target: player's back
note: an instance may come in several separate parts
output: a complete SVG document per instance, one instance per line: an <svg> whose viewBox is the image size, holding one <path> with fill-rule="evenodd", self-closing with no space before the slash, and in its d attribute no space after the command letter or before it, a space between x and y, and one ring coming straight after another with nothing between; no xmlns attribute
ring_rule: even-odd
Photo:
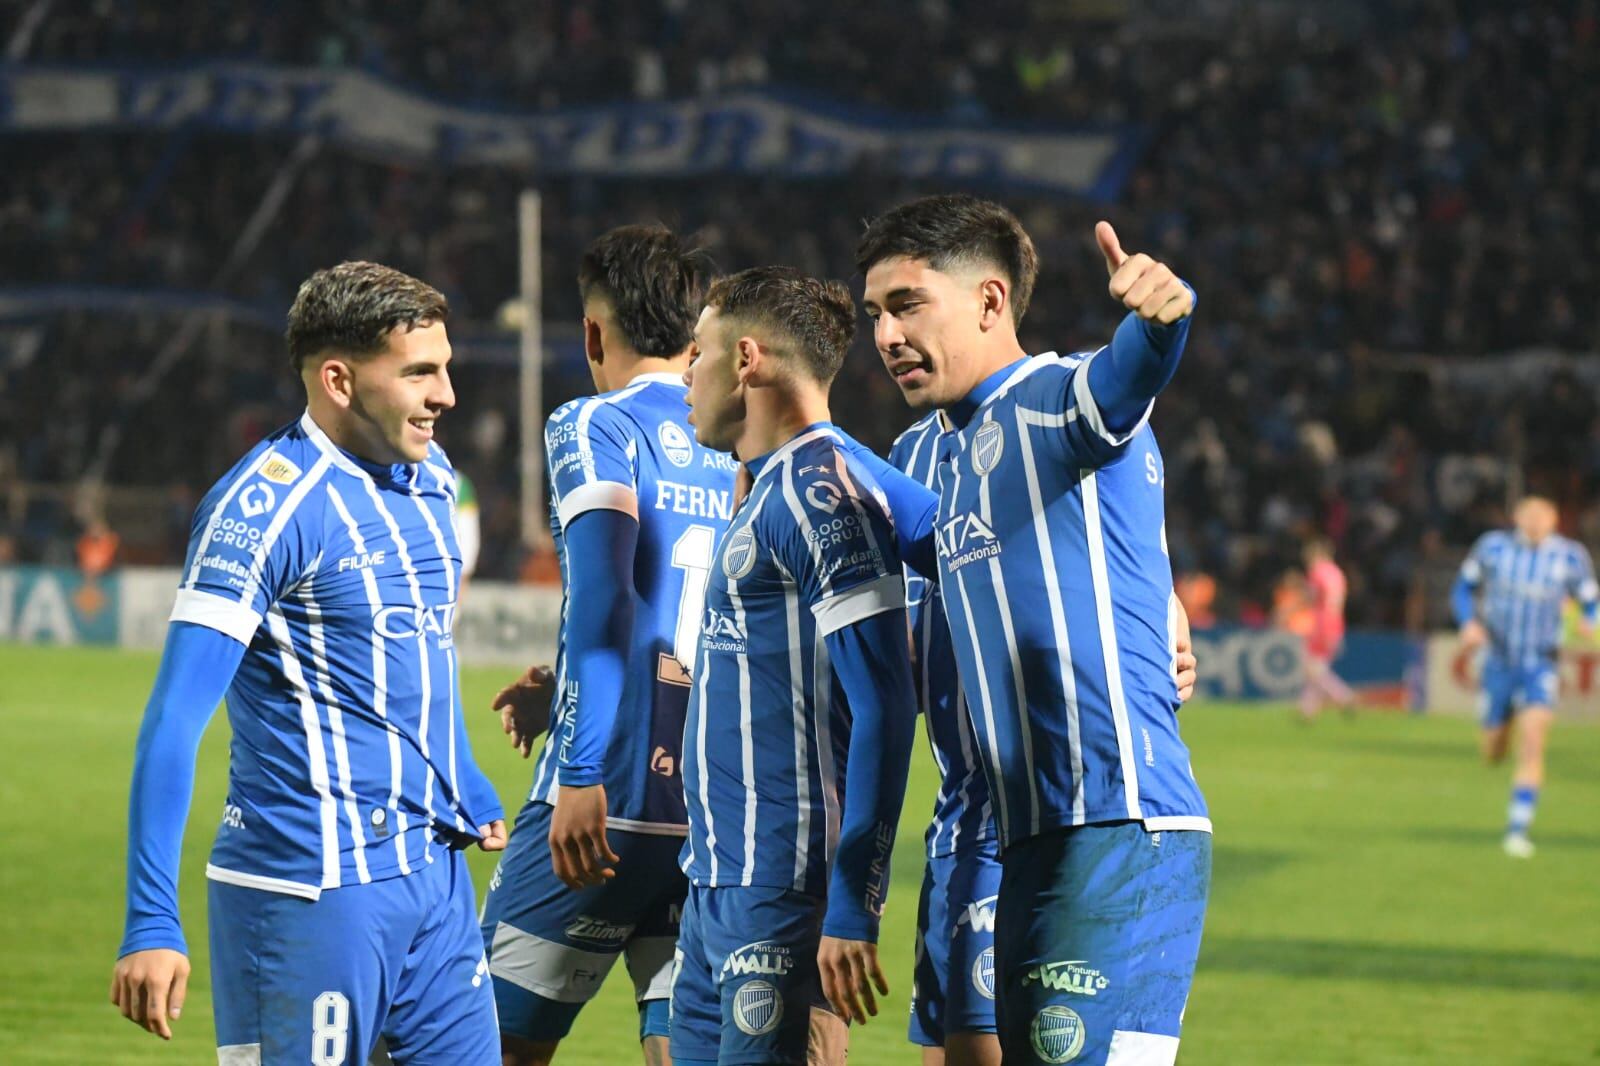
<svg viewBox="0 0 1600 1066"><path fill-rule="evenodd" d="M1153 433L1143 421L1121 434L1108 430L1088 388L1086 359L1051 354L1025 360L996 384L965 427L945 440L951 460L940 464L937 536L946 605L1003 838L1008 844L1051 828L1134 819L1151 828L1210 828L1178 729L1175 660L1176 603L1166 549L1163 462Z"/></svg>
<svg viewBox="0 0 1600 1066"><path fill-rule="evenodd" d="M698 445L687 421L686 390L677 374L644 374L622 389L568 403L551 415L546 431L552 486L553 531L565 574L567 545L562 530L584 511L596 506L635 508L639 526L633 573L634 617L623 689L603 760L609 823L620 828L682 833L685 821L680 764L686 702L699 634L707 576L733 509L734 459ZM564 638L558 651L556 719L536 769L531 798L554 802L559 748L573 693ZM618 492L629 498L619 505Z"/></svg>
<svg viewBox="0 0 1600 1066"><path fill-rule="evenodd" d="M913 678L918 704L941 780L925 842L930 856L946 855L993 838L995 832L988 788L983 773L965 696L960 683L940 586L908 566L905 570L908 612L912 636ZM918 421L895 440L888 461L924 486L935 489L941 437L946 427L937 411Z"/></svg>
<svg viewBox="0 0 1600 1066"><path fill-rule="evenodd" d="M214 486L199 506L172 619L202 624L236 637L248 647L226 698L233 732L228 799L207 874L214 879L314 898L324 889L406 874L435 861L442 849L437 835L478 825L463 798L464 774L476 772L464 748L452 631L461 560L451 522L456 479L443 452L434 446L423 464L369 464L336 447L307 415L264 440Z"/></svg>

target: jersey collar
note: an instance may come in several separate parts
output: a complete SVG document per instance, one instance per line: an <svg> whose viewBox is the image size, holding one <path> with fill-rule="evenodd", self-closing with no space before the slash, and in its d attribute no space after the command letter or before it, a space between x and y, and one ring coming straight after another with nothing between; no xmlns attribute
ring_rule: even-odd
<svg viewBox="0 0 1600 1066"><path fill-rule="evenodd" d="M1056 361L1058 355L1052 351L1036 356L1024 356L989 375L962 399L953 404L943 412L942 424L946 430L964 430L982 409L1007 392L1010 388L1048 363Z"/></svg>
<svg viewBox="0 0 1600 1066"><path fill-rule="evenodd" d="M315 422L307 409L302 415L299 424L301 429L310 441L339 468L358 477L366 477L381 483L409 484L415 478L416 464L377 464L363 459L337 446Z"/></svg>
<svg viewBox="0 0 1600 1066"><path fill-rule="evenodd" d="M783 459L803 444L822 436L838 437L838 429L830 422L818 422L807 426L787 442L771 452L748 461L745 465L750 469L752 478L759 478L763 472L781 463Z"/></svg>
<svg viewBox="0 0 1600 1066"><path fill-rule="evenodd" d="M656 383L672 385L683 387L683 381L682 374L676 374L669 372L648 372L636 376L627 383L631 386L647 383Z"/></svg>

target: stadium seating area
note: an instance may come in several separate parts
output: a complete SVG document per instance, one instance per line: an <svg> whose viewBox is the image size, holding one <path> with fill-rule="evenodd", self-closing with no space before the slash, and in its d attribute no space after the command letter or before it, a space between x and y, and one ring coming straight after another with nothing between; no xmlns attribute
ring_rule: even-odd
<svg viewBox="0 0 1600 1066"><path fill-rule="evenodd" d="M514 110L710 93L738 85L787 86L960 122L1139 123L1149 136L1119 202L1105 206L999 192L1038 241L1045 268L1023 338L1040 349L1090 346L1107 337L1116 317L1089 233L1097 216L1116 220L1126 246L1161 254L1194 282L1202 301L1187 363L1156 417L1168 460L1169 538L1177 568L1216 576L1222 617L1258 617L1304 531L1324 529L1352 562L1351 621L1398 625L1440 610L1432 578L1496 512L1510 469L1559 497L1588 541L1600 540L1600 429L1593 369L1551 354L1600 351L1600 321L1591 312L1600 261L1600 106L1600 23L1593 3L1155 4L1134 33L1115 21L1060 21L1053 4L927 0L909 7L864 4L823 23L778 0L743 5L737 26L711 6L667 0L598 4L220 4L67 0L32 33L27 60L56 63L248 61L361 67L438 97ZM144 486L169 498L172 528L157 551L181 549L186 508L252 437L297 406L271 324L307 272L343 258L375 258L422 276L449 294L464 333L488 331L516 284L515 199L527 176L489 168L430 170L323 149L297 175L275 223L231 278L217 274L293 144L183 131L79 138L47 133L7 134L0 178L0 290L36 285L133 286L222 294L257 313L203 330L157 394L130 408L132 383L181 325L177 313L64 311L0 323L0 483L70 483L88 464L107 423L130 422L108 470L117 484ZM845 277L861 218L922 187L873 179L797 182L730 176L670 181L544 180L546 317L552 324L577 320L573 265L589 238L617 222L657 218L698 234L727 269L778 260ZM507 367L473 359L468 345L459 377L462 406L443 438L481 487L485 524L484 573L517 575L514 391ZM838 394L840 422L883 446L909 418L862 336ZM15 494L0 515L0 539L23 559L70 557L72 508ZM547 383L551 404L584 385L580 372Z"/></svg>

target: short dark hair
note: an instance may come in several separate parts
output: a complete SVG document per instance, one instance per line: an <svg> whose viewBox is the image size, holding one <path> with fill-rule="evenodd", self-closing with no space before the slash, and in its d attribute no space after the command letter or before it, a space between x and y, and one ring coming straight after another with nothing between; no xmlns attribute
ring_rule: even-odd
<svg viewBox="0 0 1600 1066"><path fill-rule="evenodd" d="M449 313L448 301L439 291L419 280L390 267L367 261L349 261L315 272L301 284L288 315L286 338L291 363L298 372L306 360L329 350L358 359L379 354L386 349L390 333L399 326L410 329L447 321Z"/></svg>
<svg viewBox="0 0 1600 1066"><path fill-rule="evenodd" d="M706 251L688 246L668 227L657 225L625 225L608 231L589 245L580 262L578 282L581 297L586 301L597 295L605 299L624 338L637 354L664 358L678 354L690 344L711 267Z"/></svg>
<svg viewBox="0 0 1600 1066"><path fill-rule="evenodd" d="M946 271L954 264L981 263L1001 269L1011 284L1010 305L1014 323L1019 326L1028 306L1037 276L1039 263L1034 244L1015 215L1002 205L965 194L927 196L900 205L870 221L856 248L856 265L863 274L882 260L900 257L925 260L935 270Z"/></svg>
<svg viewBox="0 0 1600 1066"><path fill-rule="evenodd" d="M706 296L706 305L716 309L727 320L776 332L769 342L780 354L798 356L808 374L816 381L827 386L839 371L854 335L857 310L848 287L843 282L811 278L794 267L768 266L749 269L715 280Z"/></svg>

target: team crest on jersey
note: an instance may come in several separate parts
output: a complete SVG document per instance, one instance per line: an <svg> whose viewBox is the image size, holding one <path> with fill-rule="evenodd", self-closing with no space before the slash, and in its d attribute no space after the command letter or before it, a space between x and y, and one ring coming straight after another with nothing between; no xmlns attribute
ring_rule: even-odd
<svg viewBox="0 0 1600 1066"><path fill-rule="evenodd" d="M984 476L997 466L1004 452L1004 430L998 422L988 421L978 428L973 438L971 448L973 471L979 476Z"/></svg>
<svg viewBox="0 0 1600 1066"><path fill-rule="evenodd" d="M267 480L279 484L289 484L301 476L302 472L298 466L286 458L274 452L270 454L259 470L260 475Z"/></svg>
<svg viewBox="0 0 1600 1066"><path fill-rule="evenodd" d="M727 577L734 580L739 580L749 574L754 567L758 553L753 529L747 525L729 537L724 550L722 567Z"/></svg>
<svg viewBox="0 0 1600 1066"><path fill-rule="evenodd" d="M689 466L693 456L692 445L685 430L675 422L663 421L658 428L658 439L669 461L674 465L681 468Z"/></svg>
<svg viewBox="0 0 1600 1066"><path fill-rule="evenodd" d="M1033 1049L1042 1061L1053 1064L1069 1063L1080 1054L1086 1041L1086 1028L1080 1016L1071 1008L1060 1005L1045 1006L1035 1017L1029 1030Z"/></svg>

